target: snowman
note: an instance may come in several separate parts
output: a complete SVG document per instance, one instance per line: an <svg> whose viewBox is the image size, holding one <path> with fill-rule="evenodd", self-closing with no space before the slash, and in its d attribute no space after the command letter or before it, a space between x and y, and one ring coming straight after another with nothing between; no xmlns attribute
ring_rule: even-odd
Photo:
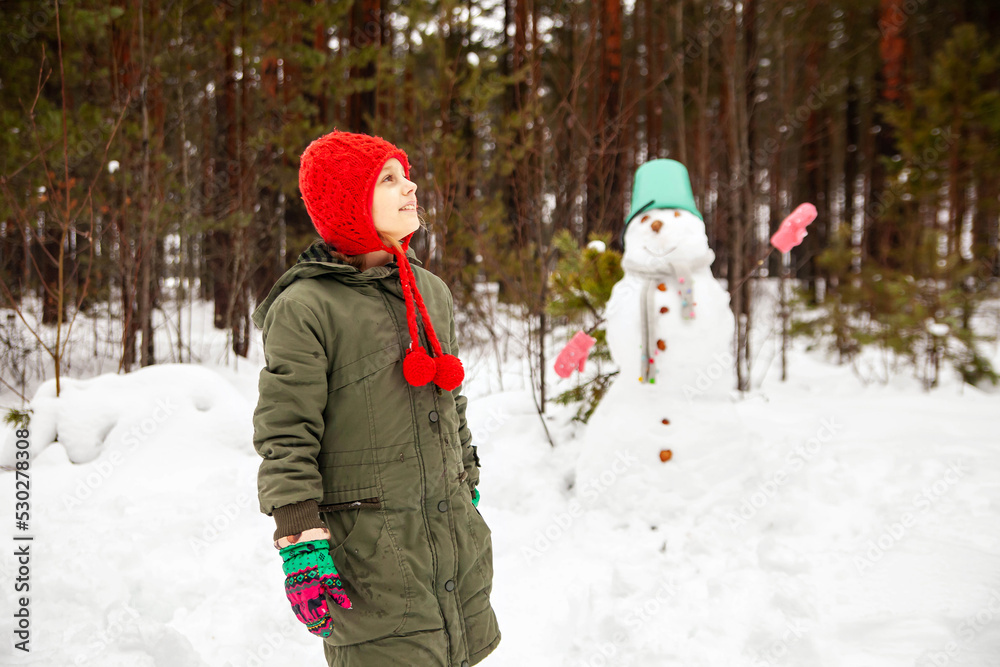
<svg viewBox="0 0 1000 667"><path fill-rule="evenodd" d="M606 309L606 334L611 354L620 371L589 421L576 471L580 492L600 503L635 506L653 485L662 488L664 484L686 501L703 496L705 490L730 473L736 475L743 455L738 446L743 430L733 405L735 382L733 352L734 318L729 306L729 296L709 270L716 256L708 244L703 218L696 207L686 167L674 160L660 159L645 163L637 170L633 187L632 208L623 231L623 277L614 287Z"/></svg>
<svg viewBox="0 0 1000 667"><path fill-rule="evenodd" d="M624 278L614 286L607 308L607 336L609 346L623 378L632 378L641 383L658 384L666 391L680 391L689 396L726 395L736 386L732 354L734 321L729 305L729 296L709 270L716 256L708 244L703 218L696 206L686 168L675 160L659 159L644 163L636 173L630 214L622 233Z"/></svg>

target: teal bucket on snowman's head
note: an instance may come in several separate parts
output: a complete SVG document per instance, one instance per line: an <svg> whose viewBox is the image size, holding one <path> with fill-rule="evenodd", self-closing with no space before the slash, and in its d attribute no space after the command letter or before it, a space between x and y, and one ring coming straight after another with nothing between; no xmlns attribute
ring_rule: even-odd
<svg viewBox="0 0 1000 667"><path fill-rule="evenodd" d="M622 230L621 241L623 249L625 232L629 223L639 214L650 209L681 209L689 211L703 220L703 216L696 205L687 168L681 163L671 159L655 159L642 164L636 171L633 186L630 212Z"/></svg>

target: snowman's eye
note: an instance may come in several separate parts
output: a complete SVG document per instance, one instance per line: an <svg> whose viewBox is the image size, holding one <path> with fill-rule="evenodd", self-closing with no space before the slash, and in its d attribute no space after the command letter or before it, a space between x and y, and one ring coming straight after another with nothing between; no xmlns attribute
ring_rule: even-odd
<svg viewBox="0 0 1000 667"><path fill-rule="evenodd" d="M651 217L648 215L644 215L639 222L644 223Z"/></svg>
<svg viewBox="0 0 1000 667"><path fill-rule="evenodd" d="M679 210L675 210L674 215L676 217L681 217L681 214Z"/></svg>

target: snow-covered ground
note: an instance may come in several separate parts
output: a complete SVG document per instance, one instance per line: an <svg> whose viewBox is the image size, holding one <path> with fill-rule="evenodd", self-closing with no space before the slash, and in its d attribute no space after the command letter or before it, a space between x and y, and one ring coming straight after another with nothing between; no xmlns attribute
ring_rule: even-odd
<svg viewBox="0 0 1000 667"><path fill-rule="evenodd" d="M762 319L753 391L732 406L740 424L701 457L678 452L672 460L628 460L622 465L651 467L653 483L640 490L640 506L609 502L619 474L613 468L586 480L574 477L587 429L569 419L576 410L550 404L545 419L555 447L549 443L513 341L504 354L468 344L461 354L467 369L468 418L483 466L480 509L493 531L495 575L492 598L504 639L483 664L489 667L549 665L893 667L1000 667L1000 395L960 385L951 377L929 394L903 372L887 385L863 385L848 367L837 366L796 342L787 383L780 382L774 330ZM15 475L0 472L0 664L129 666L323 666L322 643L297 623L283 594L281 562L270 542L274 522L258 512L252 422L262 357L257 331L249 361L218 363L226 337L210 329L210 308L199 304L194 325L202 364L163 364L130 373L63 380L60 399L49 382L35 392L31 469L31 654L13 650ZM549 397L578 381L550 376ZM999 369L997 346L983 346ZM11 464L11 450L4 449L0 462ZM551 360L565 338L553 340ZM3 404L18 405L8 392Z"/></svg>

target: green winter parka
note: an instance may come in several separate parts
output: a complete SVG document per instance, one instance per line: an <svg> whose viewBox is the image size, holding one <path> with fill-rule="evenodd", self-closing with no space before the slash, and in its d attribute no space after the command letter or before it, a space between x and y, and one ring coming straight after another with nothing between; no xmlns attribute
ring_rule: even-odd
<svg viewBox="0 0 1000 667"><path fill-rule="evenodd" d="M397 665L425 665L429 653L447 658L445 665L460 667L477 664L500 643L500 631L489 599L493 576L491 531L471 500L479 478L479 461L465 417L467 401L461 386L446 392L432 384L414 388L403 378L402 357L410 342L397 261L361 272L333 257L323 242L317 240L279 280L252 315L254 324L263 329L265 363L259 378L260 399L254 413L254 447L263 459L258 473L259 510L271 517L274 509L314 500L331 535L331 554L354 608L345 609L327 600L336 629L325 640L328 657L344 647L344 664L367 664L364 647L384 638L423 634L436 645L420 655L399 655ZM443 350L458 356L452 296L444 281L421 268L411 248L406 253ZM385 662L384 642L379 642L378 661ZM421 326L420 335L426 350L432 349Z"/></svg>

